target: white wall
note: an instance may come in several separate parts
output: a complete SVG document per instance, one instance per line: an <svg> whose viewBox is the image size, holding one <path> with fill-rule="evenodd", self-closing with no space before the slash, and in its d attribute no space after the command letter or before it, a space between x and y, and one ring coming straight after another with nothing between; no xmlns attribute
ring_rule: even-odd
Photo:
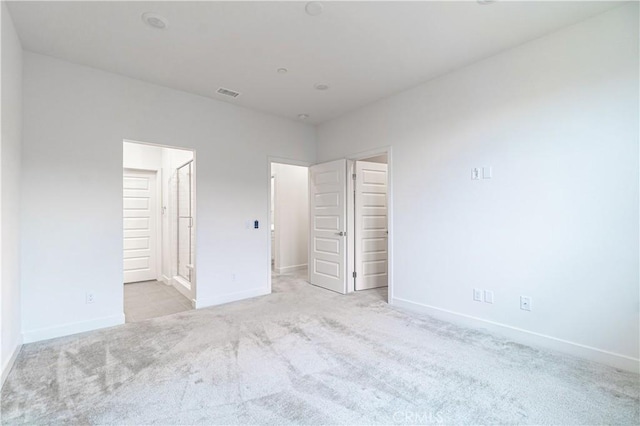
<svg viewBox="0 0 640 426"><path fill-rule="evenodd" d="M275 269L277 273L286 273L306 267L308 260L308 223L309 218L308 201L308 167L276 163L272 163L272 174L275 178L274 218L275 238Z"/></svg>
<svg viewBox="0 0 640 426"><path fill-rule="evenodd" d="M475 318L506 325L505 332L611 363L637 369L639 338L639 205L638 4L630 4L451 73L318 127L318 161L326 161L379 147L392 146L391 173L394 212L392 230L394 273L392 303L425 311L485 326ZM493 179L471 181L471 167L492 165ZM495 304L473 302L473 287L494 291ZM519 295L533 298L532 313L519 310ZM554 338L548 339L518 329Z"/></svg>
<svg viewBox="0 0 640 426"><path fill-rule="evenodd" d="M151 170L162 170L163 166L163 154L164 149L161 147L136 143L123 142L123 168L127 168Z"/></svg>
<svg viewBox="0 0 640 426"><path fill-rule="evenodd" d="M0 386L8 373L22 341L21 335L20 298L20 243L19 239L20 221L19 211L20 199L20 175L22 124L22 48L5 3L1 3L1 107L0 182L1 188L0 207L0 237L1 241L0 256L0 326L1 330L0 347Z"/></svg>
<svg viewBox="0 0 640 426"><path fill-rule="evenodd" d="M313 127L245 109L226 103L173 90L36 54L24 52L23 216L22 251L23 328L25 340L30 341L121 323L123 319L122 268L122 160L124 139L195 149L198 163L197 247L198 306L206 306L267 293L269 268L268 249L268 155L313 162L315 155L315 131ZM245 229L245 221L261 220L261 229ZM87 290L95 294L94 304L84 304Z"/></svg>

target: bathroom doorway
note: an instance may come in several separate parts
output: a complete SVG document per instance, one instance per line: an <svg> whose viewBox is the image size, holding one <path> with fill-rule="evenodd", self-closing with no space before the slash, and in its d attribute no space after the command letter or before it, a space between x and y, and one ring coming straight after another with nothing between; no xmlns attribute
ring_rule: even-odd
<svg viewBox="0 0 640 426"><path fill-rule="evenodd" d="M195 231L196 227L195 206L196 167L194 150L128 141L123 142L123 265L124 307L126 322L135 322L194 309L196 305Z"/></svg>

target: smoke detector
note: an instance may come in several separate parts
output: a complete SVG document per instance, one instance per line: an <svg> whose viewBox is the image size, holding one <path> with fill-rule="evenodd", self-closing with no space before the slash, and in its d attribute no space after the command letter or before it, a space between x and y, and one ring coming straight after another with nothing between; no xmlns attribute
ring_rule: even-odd
<svg viewBox="0 0 640 426"><path fill-rule="evenodd" d="M323 7L324 8L322 3L318 1L310 1L312 2L308 2L305 6L305 10L308 15L312 16L316 16L320 15L323 11Z"/></svg>

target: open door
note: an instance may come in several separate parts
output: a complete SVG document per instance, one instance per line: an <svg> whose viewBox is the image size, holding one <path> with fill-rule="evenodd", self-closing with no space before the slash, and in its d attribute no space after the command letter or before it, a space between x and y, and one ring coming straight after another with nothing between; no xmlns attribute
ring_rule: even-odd
<svg viewBox="0 0 640 426"><path fill-rule="evenodd" d="M346 293L346 185L347 161L343 159L316 165L309 167L310 175L309 185L310 207L309 271L310 283L339 293Z"/></svg>
<svg viewBox="0 0 640 426"><path fill-rule="evenodd" d="M376 163L363 161L356 161L355 166L356 173L355 188L355 290L364 290L388 285L388 210L387 187L387 164Z"/></svg>

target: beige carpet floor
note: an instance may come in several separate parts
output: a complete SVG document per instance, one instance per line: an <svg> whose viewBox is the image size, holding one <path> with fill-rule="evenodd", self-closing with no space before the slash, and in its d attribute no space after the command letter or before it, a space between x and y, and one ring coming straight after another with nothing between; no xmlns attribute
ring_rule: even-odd
<svg viewBox="0 0 640 426"><path fill-rule="evenodd" d="M291 275L274 279L274 293L260 298L173 315L24 346L1 392L2 424L350 424L639 424L639 376L587 361L524 346L482 331L467 329L386 305L385 291L373 290L344 296L316 288Z"/></svg>

